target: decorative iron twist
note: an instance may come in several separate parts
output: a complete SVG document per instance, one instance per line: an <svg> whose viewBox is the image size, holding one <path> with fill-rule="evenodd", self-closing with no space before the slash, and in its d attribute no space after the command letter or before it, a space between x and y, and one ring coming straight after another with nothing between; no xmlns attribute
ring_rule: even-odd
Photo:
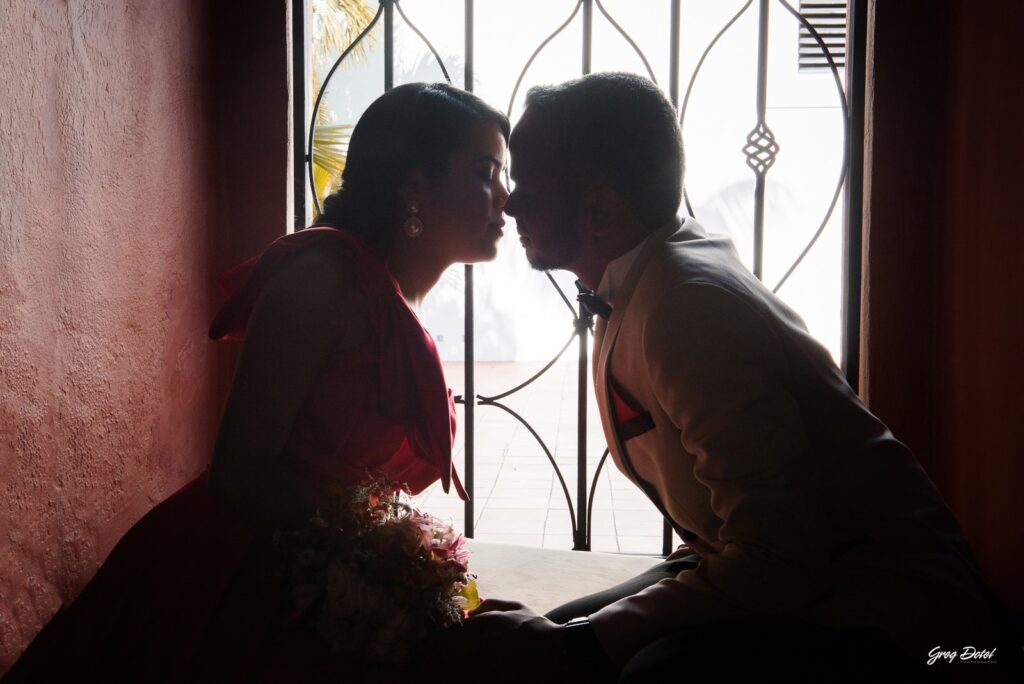
<svg viewBox="0 0 1024 684"><path fill-rule="evenodd" d="M747 157L746 163L757 175L763 175L771 168L780 149L773 133L766 123L762 121L749 133L746 139L748 143L742 148Z"/></svg>

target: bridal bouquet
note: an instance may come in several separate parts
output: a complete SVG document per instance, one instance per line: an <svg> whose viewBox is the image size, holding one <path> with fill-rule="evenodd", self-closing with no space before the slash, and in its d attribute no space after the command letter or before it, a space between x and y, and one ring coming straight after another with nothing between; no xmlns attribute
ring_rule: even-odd
<svg viewBox="0 0 1024 684"><path fill-rule="evenodd" d="M335 653L357 653L374 662L404 663L418 640L432 632L462 622L466 611L476 607L475 578L468 570L468 552L464 545L465 539L448 524L413 508L404 500L409 490L385 480L376 480L353 489L333 510L321 512L300 529L278 533L274 539L282 555L281 571L289 588L294 621L310 625L330 644Z"/></svg>

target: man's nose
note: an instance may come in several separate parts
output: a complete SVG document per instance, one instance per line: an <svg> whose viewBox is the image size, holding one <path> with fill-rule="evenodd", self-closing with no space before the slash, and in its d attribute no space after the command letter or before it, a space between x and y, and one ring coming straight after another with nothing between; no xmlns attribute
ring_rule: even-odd
<svg viewBox="0 0 1024 684"><path fill-rule="evenodd" d="M510 193L506 194L503 210L506 215L514 217L518 209L517 193L513 191Z"/></svg>

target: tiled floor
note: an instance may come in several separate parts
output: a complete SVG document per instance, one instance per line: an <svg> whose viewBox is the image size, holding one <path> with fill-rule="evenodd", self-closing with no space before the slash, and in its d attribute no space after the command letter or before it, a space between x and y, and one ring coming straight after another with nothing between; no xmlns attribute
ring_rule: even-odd
<svg viewBox="0 0 1024 684"><path fill-rule="evenodd" d="M507 412L493 406L477 406L476 415L474 514L476 539L549 548L572 549L572 524L566 497L543 448L526 427ZM529 386L500 401L522 416L544 441L561 470L575 507L577 482L577 358L568 350L565 357ZM649 555L661 554L662 517L641 491L620 474L609 457L601 472L594 499L592 550ZM519 385L543 367L542 363L476 363L476 394L491 397ZM458 529L464 529L464 505L453 492L446 495L437 483L417 497L414 505L442 518L451 519ZM589 382L587 477L589 487L606 444ZM445 363L446 378L456 394L463 393L464 369L462 363ZM455 462L460 475L464 473L464 408L459 404L459 427Z"/></svg>

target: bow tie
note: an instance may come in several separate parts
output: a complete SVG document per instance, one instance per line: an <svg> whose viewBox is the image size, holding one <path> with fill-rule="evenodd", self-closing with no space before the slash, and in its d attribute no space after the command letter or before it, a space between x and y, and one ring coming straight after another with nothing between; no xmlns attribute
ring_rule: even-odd
<svg viewBox="0 0 1024 684"><path fill-rule="evenodd" d="M612 312L612 308L604 299L597 295L594 291L587 288L577 279L575 283L578 290L577 300L587 312L607 320L610 316Z"/></svg>

